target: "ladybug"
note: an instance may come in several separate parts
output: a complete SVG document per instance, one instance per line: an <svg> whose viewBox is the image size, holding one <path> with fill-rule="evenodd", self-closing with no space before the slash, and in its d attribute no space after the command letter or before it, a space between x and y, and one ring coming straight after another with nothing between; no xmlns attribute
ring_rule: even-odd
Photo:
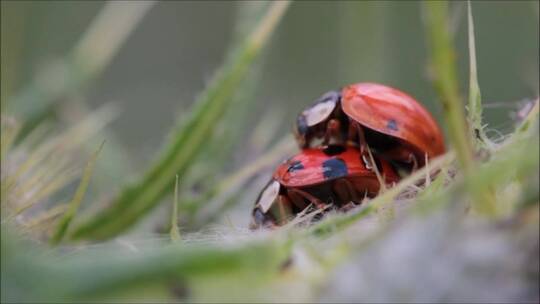
<svg viewBox="0 0 540 304"><path fill-rule="evenodd" d="M259 195L252 213L251 229L263 227L273 227L285 224L292 217L311 205L324 211L331 203L333 208L340 209L345 211L355 204L359 204L364 197L374 197L378 193L380 186L378 179L373 170L369 170L360 159L360 152L356 148L333 145L322 148L308 148L279 165L273 174L272 178ZM388 185L398 181L398 176L387 161L375 158L379 171Z"/></svg>
<svg viewBox="0 0 540 304"><path fill-rule="evenodd" d="M322 96L298 115L294 129L296 140L301 148L305 148L330 144L338 144L359 146L362 158L366 165L370 166L366 152L367 146L387 160L413 170L425 164L425 157L430 158L443 154L445 150L442 132L430 113L418 102L413 98L400 90L376 83L357 83L346 86L339 91L331 91Z"/></svg>

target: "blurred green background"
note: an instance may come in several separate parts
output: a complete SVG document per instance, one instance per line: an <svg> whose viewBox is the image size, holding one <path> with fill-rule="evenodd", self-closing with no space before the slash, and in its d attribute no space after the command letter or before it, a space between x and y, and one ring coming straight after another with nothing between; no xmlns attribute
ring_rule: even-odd
<svg viewBox="0 0 540 304"><path fill-rule="evenodd" d="M284 122L282 133L289 132L288 127L299 110L324 92L352 82L375 81L395 86L415 96L438 117L441 112L428 78L426 45L421 22L421 10L418 2L303 2L292 5L267 50L262 69L263 85L258 87L255 94L259 107L251 118L254 124L258 117L271 109L277 109ZM177 113L185 110L208 81L212 73L221 63L233 32L236 2L209 1L197 2L161 2L150 10L102 74L82 96L92 107L113 101L120 105L122 113L112 126L120 141L127 146L137 163L150 159L174 121ZM485 103L510 103L538 94L538 3L534 1L484 1L471 3L475 17L479 78ZM4 98L19 89L50 61L66 55L102 6L103 2L69 1L2 1L2 89ZM455 20L457 55L463 82L467 84L466 2L452 4ZM509 107L487 108L485 115L492 128L507 128Z"/></svg>
<svg viewBox="0 0 540 304"><path fill-rule="evenodd" d="M364 1L294 2L264 52L257 69L249 108L240 127L248 130L235 130L240 137L245 137L242 147L254 140L251 132L267 117L266 125L277 130L255 133L255 136L270 136L271 143L290 132L293 120L300 110L326 91L354 82L373 81L395 86L416 97L441 121L441 109L431 82L420 2ZM118 144L127 167L108 177L108 172L98 169L93 180L102 188L98 195L114 192L126 180L148 168L177 118L189 114L193 102L225 59L227 47L239 36L234 33L239 5L250 2L217 1L213 2L166 1L156 3L142 18L114 56L88 85L69 94L63 103L85 104L91 109L113 102L120 108L120 114L109 127L111 131L101 136L108 140L107 147ZM471 3L476 25L476 40L479 77L489 134L496 138L513 126L511 115L522 100L538 95L538 73L539 57L538 1L483 1ZM9 101L37 77L54 79L51 66L60 59L66 58L105 4L97 1L2 1L1 72L3 114L18 106ZM467 96L468 68L466 2L451 3L451 26L454 30L463 97ZM236 170L265 150L233 148L233 156L220 165L222 171ZM264 181L261 177L243 207L248 207ZM103 155L101 162L107 169L116 166L112 160ZM207 185L219 181L219 174L212 174ZM212 161L213 155L202 155L203 162ZM247 220L245 209L238 217ZM95 50L107 47L98 45ZM121 175L123 180L113 177Z"/></svg>

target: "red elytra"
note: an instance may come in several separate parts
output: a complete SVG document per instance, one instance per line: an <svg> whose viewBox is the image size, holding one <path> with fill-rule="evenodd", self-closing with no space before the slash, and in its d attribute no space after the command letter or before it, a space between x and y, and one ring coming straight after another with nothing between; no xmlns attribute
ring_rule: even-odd
<svg viewBox="0 0 540 304"><path fill-rule="evenodd" d="M352 148L346 148L339 146L330 146L320 149L313 148L309 149L305 149L300 153L278 166L273 175L274 179L286 187L299 187L312 186L340 178L354 179L357 178L370 178L376 180L376 176L374 172L366 167L364 163L360 161L361 156L359 150ZM380 160L379 165L379 169L381 174L389 183L397 181L397 176L387 161ZM370 190L378 191L378 187Z"/></svg>
<svg viewBox="0 0 540 304"><path fill-rule="evenodd" d="M430 113L419 103L409 95L394 88L376 83L357 83L345 87L340 91L328 92L307 108L298 116L295 131L296 138L301 148L305 148L332 143L358 145L364 158L367 145L387 160L424 166L425 155L430 158L443 154L445 150L442 132Z"/></svg>
<svg viewBox="0 0 540 304"><path fill-rule="evenodd" d="M319 209L326 209L330 203L335 209L346 210L360 203L364 197L374 197L380 189L380 185L375 173L367 168L362 161L359 150L354 148L346 148L339 146L329 146L322 149L306 149L283 163L276 169L271 180L261 192L252 211L252 229L268 226L272 227L284 224L292 217L311 205ZM376 159L377 166L385 182L389 185L399 180L398 176L387 161Z"/></svg>
<svg viewBox="0 0 540 304"><path fill-rule="evenodd" d="M359 83L343 87L341 104L344 112L347 116L359 122L364 126L384 134L396 137L420 150L416 153L425 153L431 158L444 153L445 149L442 132L430 113L412 97L401 91L384 85L373 83ZM422 154L417 157L422 159Z"/></svg>

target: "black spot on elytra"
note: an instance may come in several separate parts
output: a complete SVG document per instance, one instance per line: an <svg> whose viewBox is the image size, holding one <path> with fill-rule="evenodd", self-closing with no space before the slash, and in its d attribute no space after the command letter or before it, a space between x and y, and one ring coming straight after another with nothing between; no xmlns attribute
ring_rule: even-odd
<svg viewBox="0 0 540 304"><path fill-rule="evenodd" d="M387 124L387 128L394 131L398 131L398 128L397 123L394 119L390 119Z"/></svg>
<svg viewBox="0 0 540 304"><path fill-rule="evenodd" d="M342 160L338 158L332 158L323 162L322 166L323 168L323 176L327 179L337 178L347 176L348 172L347 166L345 162Z"/></svg>
<svg viewBox="0 0 540 304"><path fill-rule="evenodd" d="M289 166L287 170L287 172L293 172L301 170L305 169L304 168L303 163L302 165L301 161L293 161Z"/></svg>
<svg viewBox="0 0 540 304"><path fill-rule="evenodd" d="M324 153L329 156L334 156L343 153L345 150L346 149L342 146L336 145L329 145L322 150L323 152Z"/></svg>

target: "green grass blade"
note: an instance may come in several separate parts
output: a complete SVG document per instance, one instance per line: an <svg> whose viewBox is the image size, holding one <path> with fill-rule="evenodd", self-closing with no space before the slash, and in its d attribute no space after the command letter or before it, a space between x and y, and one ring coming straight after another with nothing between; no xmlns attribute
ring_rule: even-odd
<svg viewBox="0 0 540 304"><path fill-rule="evenodd" d="M62 218L57 228L50 241L53 245L57 244L62 241L63 238L82 201L87 190L93 171L97 158L104 145L105 141L103 141L99 147L92 156L85 167L83 175L73 198L69 204L69 208L68 209Z"/></svg>
<svg viewBox="0 0 540 304"><path fill-rule="evenodd" d="M468 120L471 127L471 137L474 138L475 145L477 149L487 145L488 140L484 133L482 122L482 106L481 93L478 81L477 70L476 49L475 40L474 25L470 1L468 1L468 36L469 58L469 97L467 109L468 111Z"/></svg>
<svg viewBox="0 0 540 304"><path fill-rule="evenodd" d="M204 159L204 162L197 162L195 166L189 170L192 174L183 178L182 190L194 189L194 185L201 190L213 188L222 178L217 172L224 172L231 169L231 161L238 153L238 146L245 146L244 142L250 131L255 118L254 114L261 105L261 99L256 97L256 93L261 84L262 68L267 57L267 52L263 51L259 56L258 60L251 65L250 70L242 84L242 88L233 95L232 99L218 125L214 128L218 131L208 138L205 145L198 155L198 159ZM267 2L236 2L235 25L231 45L238 45L248 35L252 28L263 16L271 3ZM193 213L183 214L187 224L191 222L197 210L193 209ZM250 146L241 152L248 153ZM186 198L185 195L179 199L184 202ZM200 204L201 208L208 201L204 201Z"/></svg>
<svg viewBox="0 0 540 304"><path fill-rule="evenodd" d="M180 234L178 226L178 216L177 218L178 212L178 174L176 177L175 183L174 194L173 207L171 213L171 227L170 234L171 240L172 242L176 242L180 241Z"/></svg>
<svg viewBox="0 0 540 304"><path fill-rule="evenodd" d="M280 266L289 256L291 249L290 243L286 240L267 239L263 241L242 242L241 244L226 246L222 244L212 245L179 245L163 246L163 244L136 254L114 254L114 248L103 247L89 252L81 252L64 255L43 254L43 250L38 247L16 240L12 230L2 229L1 247L2 257L2 302L19 302L23 299L29 302L42 301L64 301L88 299L101 299L112 292L139 288L147 284L159 284L168 285L172 282L219 275L228 275L230 279L260 280L279 273ZM26 292L16 294L20 287ZM17 288L8 288L17 283Z"/></svg>
<svg viewBox="0 0 540 304"><path fill-rule="evenodd" d="M434 84L439 94L443 106L445 119L452 144L455 151L458 162L466 177L475 170L476 164L474 164L472 142L464 110L463 102L459 90L457 71L455 60L455 52L448 23L448 2L431 1L423 2L426 15L425 23L427 38L430 46L432 66L433 70ZM493 191L481 192L469 186L468 190L474 195L473 206L481 213L487 215L493 215L496 211L495 201Z"/></svg>
<svg viewBox="0 0 540 304"><path fill-rule="evenodd" d="M457 158L462 168L466 170L470 170L473 164L471 143L468 134L467 125L463 108L463 103L460 95L455 60L455 52L448 24L448 3L436 1L423 2L425 14L425 21L426 33L431 52L431 65L433 69L434 84L440 96L451 141L456 151Z"/></svg>
<svg viewBox="0 0 540 304"><path fill-rule="evenodd" d="M90 219L74 230L73 239L89 238L100 239L110 237L126 229L147 213L152 208L172 189L175 174L181 179L191 166L198 153L204 145L206 140L212 133L227 106L231 101L231 97L242 83L252 64L275 28L288 7L289 2L282 1L273 3L252 33L243 43L236 53L231 57L220 72L216 74L209 86L195 104L195 109L184 125L173 130L169 143L164 149L162 154L151 169L137 182L125 188L112 203L110 207Z"/></svg>

